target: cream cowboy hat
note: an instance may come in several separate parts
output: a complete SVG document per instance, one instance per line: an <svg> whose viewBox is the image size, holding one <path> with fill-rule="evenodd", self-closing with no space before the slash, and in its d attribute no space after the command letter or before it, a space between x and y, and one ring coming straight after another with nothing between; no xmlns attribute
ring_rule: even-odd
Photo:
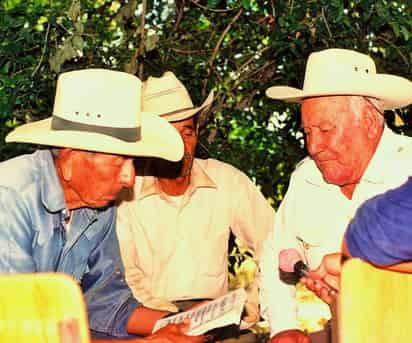
<svg viewBox="0 0 412 343"><path fill-rule="evenodd" d="M205 101L198 107L194 107L188 91L172 72L169 71L164 73L162 77L149 77L143 84L143 95L142 106L143 110L152 113L156 113L170 122L183 120L192 116L211 105L213 101L213 91L211 91Z"/></svg>
<svg viewBox="0 0 412 343"><path fill-rule="evenodd" d="M141 112L141 81L133 75L122 72L100 69L85 69L61 74L58 78L52 117L18 127L6 136L6 142L21 142L123 155L158 157L173 161L181 160L183 153L183 142L174 128L166 121L156 115Z"/></svg>
<svg viewBox="0 0 412 343"><path fill-rule="evenodd" d="M332 95L357 95L373 97L382 100L385 110L399 108L409 105L412 101L412 82L405 78L393 75L385 74L377 74L375 64L370 56L354 51L342 49L329 49L310 54L307 62L305 74L304 85L302 90L285 86L277 86L271 87L266 91L266 95L271 98L293 102L300 102L303 98Z"/></svg>

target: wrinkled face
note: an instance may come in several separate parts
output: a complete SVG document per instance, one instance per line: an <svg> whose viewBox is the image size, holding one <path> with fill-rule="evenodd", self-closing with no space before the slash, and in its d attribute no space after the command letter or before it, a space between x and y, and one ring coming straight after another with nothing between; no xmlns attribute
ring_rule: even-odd
<svg viewBox="0 0 412 343"><path fill-rule="evenodd" d="M133 187L135 180L135 173L132 158L102 153L97 153L75 150L71 150L72 164L71 177L69 181L70 186L77 194L85 206L95 208L104 207L114 200L122 188Z"/></svg>
<svg viewBox="0 0 412 343"><path fill-rule="evenodd" d="M186 176L190 175L191 170L195 153L195 151L198 139L198 135L195 121L193 116L189 118L181 121L171 122L182 138L184 145L184 155L181 164L180 176Z"/></svg>
<svg viewBox="0 0 412 343"><path fill-rule="evenodd" d="M343 96L329 96L323 97L309 98L304 100L301 108L302 120L302 125L305 135L307 150L322 174L325 181L339 186L343 186L359 182L366 168L371 157L371 152L375 149L370 144L377 144L368 139L368 130L366 126L363 122L362 115L357 116L351 108L347 97Z"/></svg>

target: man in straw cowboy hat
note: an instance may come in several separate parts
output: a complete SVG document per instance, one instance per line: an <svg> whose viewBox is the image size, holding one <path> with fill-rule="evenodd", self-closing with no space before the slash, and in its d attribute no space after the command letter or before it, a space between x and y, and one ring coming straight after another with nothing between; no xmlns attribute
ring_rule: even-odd
<svg viewBox="0 0 412 343"><path fill-rule="evenodd" d="M294 248L300 252L304 261L312 268L316 268L324 255L339 250L345 228L357 209L366 199L402 184L412 172L412 139L395 134L384 125L383 111L404 107L412 102L412 82L402 77L377 73L374 61L368 56L351 50L339 49L328 49L310 54L307 63L303 90L281 86L270 87L266 94L274 99L301 103L301 119L309 156L300 163L292 175L288 190L280 206L273 231L265 243L261 266L262 287L261 294L263 313L270 320L272 342L309 342L309 338L300 331L296 315L297 305L294 286L285 285L278 274L278 253L284 248Z"/></svg>
<svg viewBox="0 0 412 343"><path fill-rule="evenodd" d="M20 126L6 137L6 142L22 142L44 145L57 148L40 150L30 155L23 155L0 164L0 245L0 273L42 272L60 272L69 274L78 281L84 293L92 337L133 337L132 334L149 333L154 321L168 312L160 313L140 306L125 283L122 264L115 230L116 210L112 203L121 188L134 186L135 174L132 158L136 156L155 156L175 161L182 157L183 147L182 142L173 127L156 115L140 112L141 81L136 77L125 73L99 69L88 69L60 74L58 79L53 112L50 118ZM162 342L202 342L202 337L189 337L182 334L183 327L172 326L152 336L149 341Z"/></svg>
<svg viewBox="0 0 412 343"><path fill-rule="evenodd" d="M174 311L183 308L194 299L213 299L228 292L228 246L230 230L248 247L254 250L258 258L262 242L273 225L274 211L256 187L245 174L232 166L214 159L200 159L194 157L198 139L199 113L209 108L213 99L212 92L200 107L194 107L188 91L172 72L166 72L161 78L151 77L143 84L143 109L157 114L166 119L176 128L184 142L184 157L180 163L174 163L152 160L145 177L137 177L134 194L120 205L117 229L128 282L136 297L149 307ZM258 293L255 285L250 292L247 307L249 316L245 318L253 323L259 319L258 308Z"/></svg>

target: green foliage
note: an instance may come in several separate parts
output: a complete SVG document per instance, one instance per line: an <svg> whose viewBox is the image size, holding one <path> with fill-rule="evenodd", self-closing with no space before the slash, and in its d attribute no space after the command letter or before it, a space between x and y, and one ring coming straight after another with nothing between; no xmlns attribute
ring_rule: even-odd
<svg viewBox="0 0 412 343"><path fill-rule="evenodd" d="M273 84L302 87L306 59L310 52L331 47L354 48L370 54L377 63L379 71L401 75L411 79L412 36L412 20L411 5L408 1L362 0L345 1L335 0L282 1L264 0L177 0L173 2L165 0L53 0L4 0L0 5L0 98L1 142L11 128L21 123L46 117L51 113L56 76L63 71L88 67L103 67L130 72L144 79L149 75L159 75L166 70L173 70L187 86L195 103L199 104L211 89L215 90L216 98L207 126L203 129L198 153L202 156L211 156L228 162L238 167L254 179L276 208L287 187L289 176L296 162L305 155L300 127L298 106L273 101L265 97L265 90ZM409 133L412 127L408 109L397 113L387 113L390 123L404 123L398 130ZM0 158L4 159L23 151L21 146L0 144Z"/></svg>

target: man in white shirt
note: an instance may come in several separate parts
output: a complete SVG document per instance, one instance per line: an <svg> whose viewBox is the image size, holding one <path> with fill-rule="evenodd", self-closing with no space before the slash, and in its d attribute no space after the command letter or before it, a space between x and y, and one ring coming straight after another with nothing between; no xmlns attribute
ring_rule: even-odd
<svg viewBox="0 0 412 343"><path fill-rule="evenodd" d="M137 178L133 194L119 205L117 228L128 283L135 296L147 306L157 309L177 311L184 301L195 299L212 299L225 294L228 290L228 248L230 231L246 246L254 251L256 259L259 259L262 243L273 226L275 212L257 188L244 173L230 165L214 159L202 159L194 158L198 137L199 114L210 106L213 98L212 93L200 107L194 107L185 86L170 72L166 72L161 78L150 77L144 84L143 111L153 111L169 121L176 129L183 139L185 150L183 159L180 164L163 161L152 162L150 171L145 171L146 176ZM246 320L254 324L259 318L257 283L253 282L248 295Z"/></svg>
<svg viewBox="0 0 412 343"><path fill-rule="evenodd" d="M271 343L311 342L310 338L299 330L296 313L295 287L284 284L278 272L278 254L282 249L295 248L300 252L304 261L313 269L317 267L324 255L340 250L340 244L347 225L357 209L366 199L402 184L412 172L412 139L395 134L384 125L383 110L405 107L412 102L412 81L392 75L377 74L374 62L369 56L354 51L341 49L328 49L310 55L307 64L303 90L287 87L270 87L266 93L271 98L302 103L301 113L307 148L309 156L299 163L291 177L289 187L278 211L276 224L264 246L261 264L261 276L262 280L261 299L262 312L269 321L271 329Z"/></svg>

